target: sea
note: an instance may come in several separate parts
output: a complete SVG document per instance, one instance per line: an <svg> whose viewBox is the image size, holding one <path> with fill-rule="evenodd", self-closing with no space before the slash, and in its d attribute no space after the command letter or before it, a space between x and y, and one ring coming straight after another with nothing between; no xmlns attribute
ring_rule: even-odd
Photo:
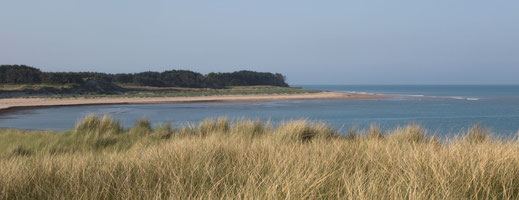
<svg viewBox="0 0 519 200"><path fill-rule="evenodd" d="M126 127L130 127L143 117L150 120L154 126L161 124L170 123L177 127L187 125L195 125L202 120L224 116L230 119L257 119L265 121L270 120L274 125L289 120L303 119L315 122L325 122L344 134L352 128L359 130L366 129L373 124L385 130L389 130L410 124L419 124L431 134L439 136L454 136L462 133L477 124L491 131L497 136L510 137L517 136L519 129L519 85L296 85L309 89L366 94L387 94L396 96L380 99L298 100L258 102L231 102L164 104L108 105L58 107L22 110L0 114L0 128L11 128L35 130L55 130L60 131L73 128L76 122L88 114L109 115L117 119Z"/></svg>

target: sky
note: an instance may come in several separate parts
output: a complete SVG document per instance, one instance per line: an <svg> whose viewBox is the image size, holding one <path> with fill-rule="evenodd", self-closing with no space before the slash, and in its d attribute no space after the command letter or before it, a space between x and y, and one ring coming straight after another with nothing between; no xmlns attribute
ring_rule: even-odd
<svg viewBox="0 0 519 200"><path fill-rule="evenodd" d="M0 64L25 64L47 71L97 71L110 73L152 71L162 71L172 69L186 69L203 73L248 70L283 73L290 84L519 84L519 0L490 1L486 0L440 0L428 1L406 0L344 0L340 1L278 0L247 1L241 0L200 1L196 0L183 1L91 0L87 1L65 0L0 0Z"/></svg>

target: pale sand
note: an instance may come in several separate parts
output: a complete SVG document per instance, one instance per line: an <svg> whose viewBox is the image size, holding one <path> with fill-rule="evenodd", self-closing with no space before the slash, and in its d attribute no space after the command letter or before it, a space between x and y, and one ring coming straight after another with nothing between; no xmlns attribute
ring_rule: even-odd
<svg viewBox="0 0 519 200"><path fill-rule="evenodd" d="M209 102L228 102L251 101L266 101L289 100L306 100L329 99L365 99L384 98L389 96L387 95L357 94L334 92L319 92L317 93L291 94L276 94L254 95L233 95L211 96L178 97L160 97L138 98L68 98L64 99L42 98L12 98L0 99L0 113L11 110L29 108L64 106L87 105L125 104L150 104L173 103Z"/></svg>

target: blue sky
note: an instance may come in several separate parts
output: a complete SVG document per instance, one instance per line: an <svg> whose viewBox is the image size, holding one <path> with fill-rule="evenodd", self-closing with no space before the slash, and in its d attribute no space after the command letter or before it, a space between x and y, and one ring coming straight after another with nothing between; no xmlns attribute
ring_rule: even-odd
<svg viewBox="0 0 519 200"><path fill-rule="evenodd" d="M231 71L243 69L284 73L291 84L519 84L519 1L446 0L424 1L409 0L337 1L196 1L163 1L103 0L73 1L69 0L23 1L0 0L0 64L25 64L40 68L45 71L100 71L114 73L118 72L161 71L169 69L187 69L204 73L215 71Z"/></svg>

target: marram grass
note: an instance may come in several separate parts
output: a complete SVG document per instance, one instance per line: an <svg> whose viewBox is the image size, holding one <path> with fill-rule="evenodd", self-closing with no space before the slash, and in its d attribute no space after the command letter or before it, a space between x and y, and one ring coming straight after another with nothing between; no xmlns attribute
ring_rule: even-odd
<svg viewBox="0 0 519 200"><path fill-rule="evenodd" d="M410 125L385 132L374 126L368 130L360 131L351 130L346 136L342 136L325 124L301 120L287 122L275 127L259 121L218 119L205 121L195 125L176 127L167 124L152 128L148 120L142 119L131 129L124 129L117 121L107 117L88 116L72 130L58 133L37 131L5 130L0 131L0 199L213 199L217 198L234 199L519 199L519 144L517 140L494 139L487 131L476 126L457 138L446 141L430 137L419 125Z"/></svg>

